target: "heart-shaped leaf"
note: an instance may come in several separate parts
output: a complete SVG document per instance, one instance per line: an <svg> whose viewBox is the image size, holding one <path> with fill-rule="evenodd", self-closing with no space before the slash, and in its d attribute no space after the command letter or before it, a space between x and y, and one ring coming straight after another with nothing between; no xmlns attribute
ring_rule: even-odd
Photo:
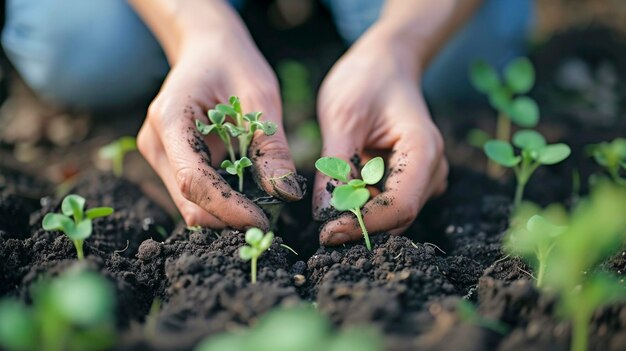
<svg viewBox="0 0 626 351"><path fill-rule="evenodd" d="M368 190L364 188L355 188L350 185L342 185L334 189L331 200L331 205L335 208L340 211L346 211L362 207L366 203L370 196L370 194Z"/></svg>
<svg viewBox="0 0 626 351"><path fill-rule="evenodd" d="M72 216L73 214L75 220L78 221L82 220L85 202L84 198L78 195L71 194L66 196L62 202L61 208L63 213L67 216Z"/></svg>
<svg viewBox="0 0 626 351"><path fill-rule="evenodd" d="M43 229L48 231L57 230L61 231L66 232L66 230L73 230L74 224L73 220L69 217L62 214L54 213L49 213L44 216L42 221L42 225Z"/></svg>
<svg viewBox="0 0 626 351"><path fill-rule="evenodd" d="M245 241L249 244L253 246L258 246L263 237L263 233L261 229L257 228L251 228L246 231L245 237Z"/></svg>
<svg viewBox="0 0 626 351"><path fill-rule="evenodd" d="M501 84L500 79L496 70L485 61L480 60L472 63L470 70L470 80L475 88L479 91L483 93L489 93L493 91L498 88Z"/></svg>
<svg viewBox="0 0 626 351"><path fill-rule="evenodd" d="M93 228L92 227L92 220L86 219L80 222L71 230L65 233L70 239L75 240L84 240L91 236Z"/></svg>
<svg viewBox="0 0 626 351"><path fill-rule="evenodd" d="M513 135L513 144L519 148L526 150L537 150L541 149L546 146L546 141L544 137L539 133L533 130L520 130Z"/></svg>
<svg viewBox="0 0 626 351"><path fill-rule="evenodd" d="M484 150L486 154L490 159L499 164L506 167L512 167L516 165L521 161L520 157L515 155L514 152L513 147L507 142L499 140L491 140L484 144Z"/></svg>
<svg viewBox="0 0 626 351"><path fill-rule="evenodd" d="M510 108L511 102L511 95L506 88L502 87L498 87L492 91L489 95L489 101L493 108L499 111L506 111Z"/></svg>
<svg viewBox="0 0 626 351"><path fill-rule="evenodd" d="M373 185L379 182L382 178L384 174L384 162L382 157L375 157L369 161L365 164L361 171L361 175L364 182L370 185Z"/></svg>
<svg viewBox="0 0 626 351"><path fill-rule="evenodd" d="M261 251L265 251L266 250L270 247L272 242L274 238L274 234L273 232L269 232L264 235L259 244L259 248Z"/></svg>
<svg viewBox="0 0 626 351"><path fill-rule="evenodd" d="M252 123L252 122L256 122L259 121L262 114L262 112L251 112L249 113L248 113L243 116L244 120L245 120Z"/></svg>
<svg viewBox="0 0 626 351"><path fill-rule="evenodd" d="M229 98L229 102L232 107L236 112L240 113L242 112L240 100L237 96L230 96Z"/></svg>
<svg viewBox="0 0 626 351"><path fill-rule="evenodd" d="M234 117L237 115L237 112L232 106L223 104L219 104L215 106L215 108L216 110L224 114L229 116Z"/></svg>
<svg viewBox="0 0 626 351"><path fill-rule="evenodd" d="M315 166L317 170L326 175L334 179L347 183L348 179L351 169L349 164L341 159L333 157L322 157L316 161Z"/></svg>
<svg viewBox="0 0 626 351"><path fill-rule="evenodd" d="M264 121L266 122L262 122L261 125L260 129L265 133L263 134L270 136L275 134L277 130L277 126L275 123L268 121Z"/></svg>
<svg viewBox="0 0 626 351"><path fill-rule="evenodd" d="M536 126L539 120L539 108L537 104L533 99L523 96L525 97L518 97L513 100L507 112L514 123L522 127L531 128Z"/></svg>
<svg viewBox="0 0 626 351"><path fill-rule="evenodd" d="M246 132L245 130L236 126L229 122L227 122L223 124L223 126L229 133L232 137L237 137Z"/></svg>
<svg viewBox="0 0 626 351"><path fill-rule="evenodd" d="M508 63L504 70L504 80L511 91L517 94L524 94L530 91L535 82L535 71L531 61L523 57L522 58L518 58Z"/></svg>
<svg viewBox="0 0 626 351"><path fill-rule="evenodd" d="M541 164L548 165L552 165L560 162L566 159L571 153L570 147L565 144L560 143L556 144L549 145L539 151L538 160Z"/></svg>
<svg viewBox="0 0 626 351"><path fill-rule="evenodd" d="M251 160L247 157L242 157L240 160L236 161L238 170L239 169L244 169L244 168L252 166L252 164Z"/></svg>
<svg viewBox="0 0 626 351"><path fill-rule="evenodd" d="M215 124L220 125L224 123L225 119L225 114L218 110L212 109L208 111L208 116L210 121Z"/></svg>
<svg viewBox="0 0 626 351"><path fill-rule="evenodd" d="M98 207L96 208L88 209L85 214L88 219L93 219L107 216L113 213L114 209L110 207Z"/></svg>
<svg viewBox="0 0 626 351"><path fill-rule="evenodd" d="M202 122L203 121L196 120L195 122L197 130L201 133L201 134L206 135L210 134L213 130L217 128L217 125L215 124L211 124L209 125Z"/></svg>
<svg viewBox="0 0 626 351"><path fill-rule="evenodd" d="M247 261L253 258L254 250L252 247L246 245L246 246L241 247L239 251L239 255L242 260Z"/></svg>

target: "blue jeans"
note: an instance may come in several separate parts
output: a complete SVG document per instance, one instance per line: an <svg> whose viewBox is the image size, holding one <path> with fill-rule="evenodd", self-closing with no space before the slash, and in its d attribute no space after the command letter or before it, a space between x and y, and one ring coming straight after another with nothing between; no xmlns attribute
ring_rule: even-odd
<svg viewBox="0 0 626 351"><path fill-rule="evenodd" d="M125 0L7 0L6 23L2 35L2 44L8 57L26 82L41 98L62 105L94 109L128 105L145 101L155 94L170 68L158 42ZM532 22L533 0L487 0L474 16L441 51L427 70L423 82L426 98L433 101L462 99L472 94L466 74L469 63L476 58L483 58L497 66L501 66L510 59L524 53L527 32ZM384 0L325 0L335 19L339 32L347 43L355 41L378 17ZM242 1L231 0L238 7Z"/></svg>

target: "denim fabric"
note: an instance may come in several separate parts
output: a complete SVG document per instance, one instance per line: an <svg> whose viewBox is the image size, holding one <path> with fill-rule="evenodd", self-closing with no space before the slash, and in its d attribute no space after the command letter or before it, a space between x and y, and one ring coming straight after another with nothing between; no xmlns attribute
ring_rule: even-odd
<svg viewBox="0 0 626 351"><path fill-rule="evenodd" d="M125 0L7 0L6 25L2 33L2 44L7 55L29 86L43 98L64 105L92 108L119 106L146 100L156 92L169 68L163 52L155 38ZM485 0L484 4L475 16L443 49L426 72L423 83L426 99L461 99L472 95L467 78L467 68L471 60L480 57L498 66L524 52L527 31L532 21L533 0ZM378 18L383 0L325 0L333 15L339 31L348 44L354 41ZM240 8L244 0L230 0L234 7Z"/></svg>

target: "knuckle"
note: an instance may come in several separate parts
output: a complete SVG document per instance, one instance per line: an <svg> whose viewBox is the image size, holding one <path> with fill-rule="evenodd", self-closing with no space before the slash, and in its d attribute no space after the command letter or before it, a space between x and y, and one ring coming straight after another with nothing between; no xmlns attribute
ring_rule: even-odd
<svg viewBox="0 0 626 351"><path fill-rule="evenodd" d="M411 201L405 201L401 202L399 208L397 216L397 222L398 226L407 226L414 222L417 217L418 212L420 207L419 203L417 199Z"/></svg>
<svg viewBox="0 0 626 351"><path fill-rule="evenodd" d="M188 200L192 200L193 195L193 191L192 189L195 182L196 177L192 169L188 168L182 168L176 171L176 179L180 193Z"/></svg>
<svg viewBox="0 0 626 351"><path fill-rule="evenodd" d="M257 137L253 142L252 146L254 150L258 150L261 155L268 153L271 154L271 157L276 159L277 158L281 159L290 160L291 158L290 152L286 144L280 138L272 137Z"/></svg>
<svg viewBox="0 0 626 351"><path fill-rule="evenodd" d="M149 150L151 143L149 140L150 138L148 133L149 133L147 129L148 127L144 125L140 130L138 134L136 139L137 147L138 151L145 157L148 158L150 153Z"/></svg>
<svg viewBox="0 0 626 351"><path fill-rule="evenodd" d="M186 208L182 208L184 209L181 209L181 215L187 226L193 226L197 224L198 222L198 214L196 210L191 210Z"/></svg>

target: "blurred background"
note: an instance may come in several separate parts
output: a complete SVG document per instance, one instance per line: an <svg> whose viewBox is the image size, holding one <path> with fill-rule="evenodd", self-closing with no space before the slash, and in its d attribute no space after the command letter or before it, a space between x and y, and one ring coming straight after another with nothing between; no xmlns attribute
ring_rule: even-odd
<svg viewBox="0 0 626 351"><path fill-rule="evenodd" d="M624 129L624 92L623 78L626 74L626 0L536 0L536 25L532 35L530 57L537 69L538 83L532 94L540 103L542 115L541 131L551 139L567 139L575 146L619 136ZM0 58L0 181L4 170L15 169L50 182L60 192L81 173L95 168L105 170L110 166L97 157L99 148L120 136L136 134L144 118L146 106L137 106L131 111L67 111L43 103L24 85L3 54ZM294 157L299 168L305 173L311 169L321 147L315 115L316 92L327 71L347 48L338 34L328 10L318 0L256 0L247 2L241 13L260 49L276 71L282 87L285 123ZM493 129L494 113L485 102L474 106L432 106L433 116L445 135L448 156L453 165L481 169L485 166L482 151L467 146L466 133L473 128ZM126 177L138 184L172 213L176 212L159 179L136 151L128 156L125 171Z"/></svg>

